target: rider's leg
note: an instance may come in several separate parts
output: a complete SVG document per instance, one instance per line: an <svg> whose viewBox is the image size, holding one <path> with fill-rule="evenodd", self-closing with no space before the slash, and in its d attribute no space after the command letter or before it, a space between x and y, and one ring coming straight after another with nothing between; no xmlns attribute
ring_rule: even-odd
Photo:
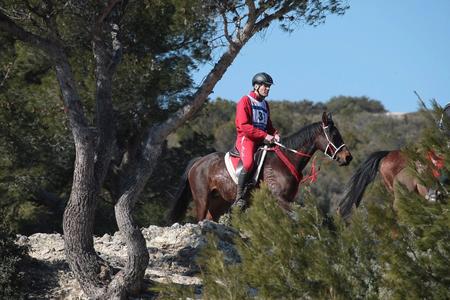
<svg viewBox="0 0 450 300"><path fill-rule="evenodd" d="M237 190L235 201L232 206L234 207L238 207L242 210L247 204L247 202L245 198L245 188L249 178L251 176L251 172L246 170L243 168L240 174L238 179Z"/></svg>
<svg viewBox="0 0 450 300"><path fill-rule="evenodd" d="M251 172L254 162L254 158L253 158L255 146L254 142L248 139L244 139L241 146L240 151L240 155L243 165L243 167L238 179L237 192L235 201L232 206L234 207L238 207L242 210L247 204L245 197L245 188L247 183L251 176Z"/></svg>

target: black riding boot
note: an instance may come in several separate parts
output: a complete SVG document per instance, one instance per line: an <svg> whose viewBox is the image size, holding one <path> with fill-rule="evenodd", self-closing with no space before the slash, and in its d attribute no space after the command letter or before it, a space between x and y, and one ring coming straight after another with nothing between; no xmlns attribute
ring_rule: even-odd
<svg viewBox="0 0 450 300"><path fill-rule="evenodd" d="M247 200L246 202L244 195L245 196L246 185L248 180L251 175L251 173L246 171L245 169L242 169L241 173L239 174L236 197L235 201L232 205L232 207L239 207L239 209L243 210L247 204Z"/></svg>

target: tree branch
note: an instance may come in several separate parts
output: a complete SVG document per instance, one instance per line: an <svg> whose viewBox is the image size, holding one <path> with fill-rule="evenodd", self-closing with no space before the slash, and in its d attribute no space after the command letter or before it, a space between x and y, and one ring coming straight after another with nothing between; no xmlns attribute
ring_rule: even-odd
<svg viewBox="0 0 450 300"><path fill-rule="evenodd" d="M256 12L256 8L253 0L246 0L246 4L248 8L249 13L248 14L248 19L247 23L254 23L256 19L257 15Z"/></svg>
<svg viewBox="0 0 450 300"><path fill-rule="evenodd" d="M153 145L161 143L166 137L194 115L201 107L205 102L215 85L220 80L239 52L245 44L255 32L255 23L258 17L258 12L252 0L245 0L249 11L247 21L243 31L236 41L231 41L227 38L229 42L228 49L210 71L201 85L193 96L191 101L181 108L163 123L155 126L149 129L145 143L144 149L149 149ZM288 11L290 8L291 0L279 10L272 15L265 18L256 24L268 24L274 19Z"/></svg>
<svg viewBox="0 0 450 300"><path fill-rule="evenodd" d="M0 13L0 28L10 34L17 39L27 43L30 43L39 48L42 49L51 55L54 55L59 47L55 43L48 39L39 36L27 31L15 23L11 19L1 12Z"/></svg>
<svg viewBox="0 0 450 300"><path fill-rule="evenodd" d="M92 45L95 62L96 94L96 122L98 131L97 135L95 175L98 188L102 185L110 164L112 157L113 146L115 139L115 128L113 120L112 89L113 76L117 66L120 62L122 53L121 48L121 44L118 39L118 34L119 28L117 24L103 22L112 12L116 4L123 0L112 0L100 14L94 26L93 33Z"/></svg>
<svg viewBox="0 0 450 300"><path fill-rule="evenodd" d="M14 22L0 11L0 27L17 39L35 46L44 50L55 63L56 75L59 82L65 105L71 124L74 135L82 140L86 140L86 134L90 135L83 129L87 129L87 125L88 123L84 115L79 95L78 94L75 81L72 74L71 67L65 54L62 46L60 46L58 40L53 41L42 37L25 30ZM57 35L57 27L53 28L50 28L55 35ZM56 26L56 22L49 20L52 24Z"/></svg>
<svg viewBox="0 0 450 300"><path fill-rule="evenodd" d="M60 37L55 17L54 10L53 2L49 0L45 0L45 1L47 4L47 8L46 15L43 17L46 24L49 29L50 27L50 30L53 35L52 37L58 40L59 40Z"/></svg>
<svg viewBox="0 0 450 300"><path fill-rule="evenodd" d="M194 94L191 101L182 107L163 123L153 126L147 130L147 137L144 142L143 156L145 157L149 156L146 153L153 147L162 143L169 134L178 128L185 122L191 118L194 114L198 112L207 99L212 90L216 84L222 77L237 55L244 45L243 43L234 42L233 44L229 45L228 49L210 71L201 85Z"/></svg>
<svg viewBox="0 0 450 300"><path fill-rule="evenodd" d="M104 20L111 12L117 3L124 1L122 0L110 0L109 4L107 5L99 15L96 22L96 27L101 26L100 24L104 21Z"/></svg>
<svg viewBox="0 0 450 300"><path fill-rule="evenodd" d="M257 32L268 26L272 21L281 17L292 9L291 7L292 1L286 1L283 6L272 14L266 16L262 19L256 23L254 28L256 32Z"/></svg>
<svg viewBox="0 0 450 300"><path fill-rule="evenodd" d="M0 88L3 87L4 83L5 83L9 76L9 74L13 67L15 63L15 59L14 62L9 63L6 69L6 73L3 78L1 82L0 83Z"/></svg>
<svg viewBox="0 0 450 300"><path fill-rule="evenodd" d="M95 168L96 186L100 189L105 177L112 157L112 153L115 134L115 128L113 120L112 89L112 81L115 68L110 68L112 57L111 49L108 49L112 44L95 36L93 43L93 51L96 64L95 68L96 88L96 93L95 97L96 103L96 120L97 132L96 159Z"/></svg>
<svg viewBox="0 0 450 300"><path fill-rule="evenodd" d="M45 14L41 11L38 10L38 6L33 7L30 3L29 0L25 0L25 3L28 9L29 10L38 16L42 18L45 18Z"/></svg>
<svg viewBox="0 0 450 300"><path fill-rule="evenodd" d="M258 11L257 13L253 0L246 0L246 4L248 8L248 16L247 21L242 32L239 32L237 37L241 42L245 42L247 40L253 35L253 31L255 23L260 12Z"/></svg>
<svg viewBox="0 0 450 300"><path fill-rule="evenodd" d="M221 15L223 19L224 23L224 35L227 40L230 43L228 44L232 44L234 43L231 36L229 35L228 26L228 21L226 17L226 15L224 11L221 11Z"/></svg>

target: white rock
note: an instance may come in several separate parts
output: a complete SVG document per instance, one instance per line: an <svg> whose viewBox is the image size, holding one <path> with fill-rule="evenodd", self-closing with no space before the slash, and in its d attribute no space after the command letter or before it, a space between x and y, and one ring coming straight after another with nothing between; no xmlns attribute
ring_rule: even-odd
<svg viewBox="0 0 450 300"><path fill-rule="evenodd" d="M220 240L219 246L225 253L227 262L237 261L237 255L232 240L237 233L233 230L223 225L208 221L204 221L197 224L187 224L183 225L176 223L169 227L150 226L141 230L146 241L150 257L150 261L145 274L148 279L160 282L173 282L186 285L201 285L201 280L194 275L186 276L186 274L194 274L198 269L195 263L195 259L198 253L204 246L207 241L205 233L214 233ZM57 234L47 234L37 233L28 237L24 236L17 236L17 243L23 245L29 245L31 249L30 255L40 261L35 270L29 270L33 274L37 274L40 283L43 279L50 285L56 282L50 278L57 278L57 286L48 286L39 294L33 294L33 298L64 299L85 299L78 283L69 269L65 259L63 235ZM112 236L106 233L101 237L94 238L94 246L97 253L115 267L125 266L127 257L126 246L119 231ZM42 269L42 264L48 266Z"/></svg>

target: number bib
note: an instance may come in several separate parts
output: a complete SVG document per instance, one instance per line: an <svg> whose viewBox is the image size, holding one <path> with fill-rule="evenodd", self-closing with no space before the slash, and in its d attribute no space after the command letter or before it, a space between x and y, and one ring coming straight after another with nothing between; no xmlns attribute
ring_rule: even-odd
<svg viewBox="0 0 450 300"><path fill-rule="evenodd" d="M248 95L251 101L252 114L252 118L253 126L264 131L267 131L267 126L269 114L268 112L267 103L265 100L259 101Z"/></svg>

